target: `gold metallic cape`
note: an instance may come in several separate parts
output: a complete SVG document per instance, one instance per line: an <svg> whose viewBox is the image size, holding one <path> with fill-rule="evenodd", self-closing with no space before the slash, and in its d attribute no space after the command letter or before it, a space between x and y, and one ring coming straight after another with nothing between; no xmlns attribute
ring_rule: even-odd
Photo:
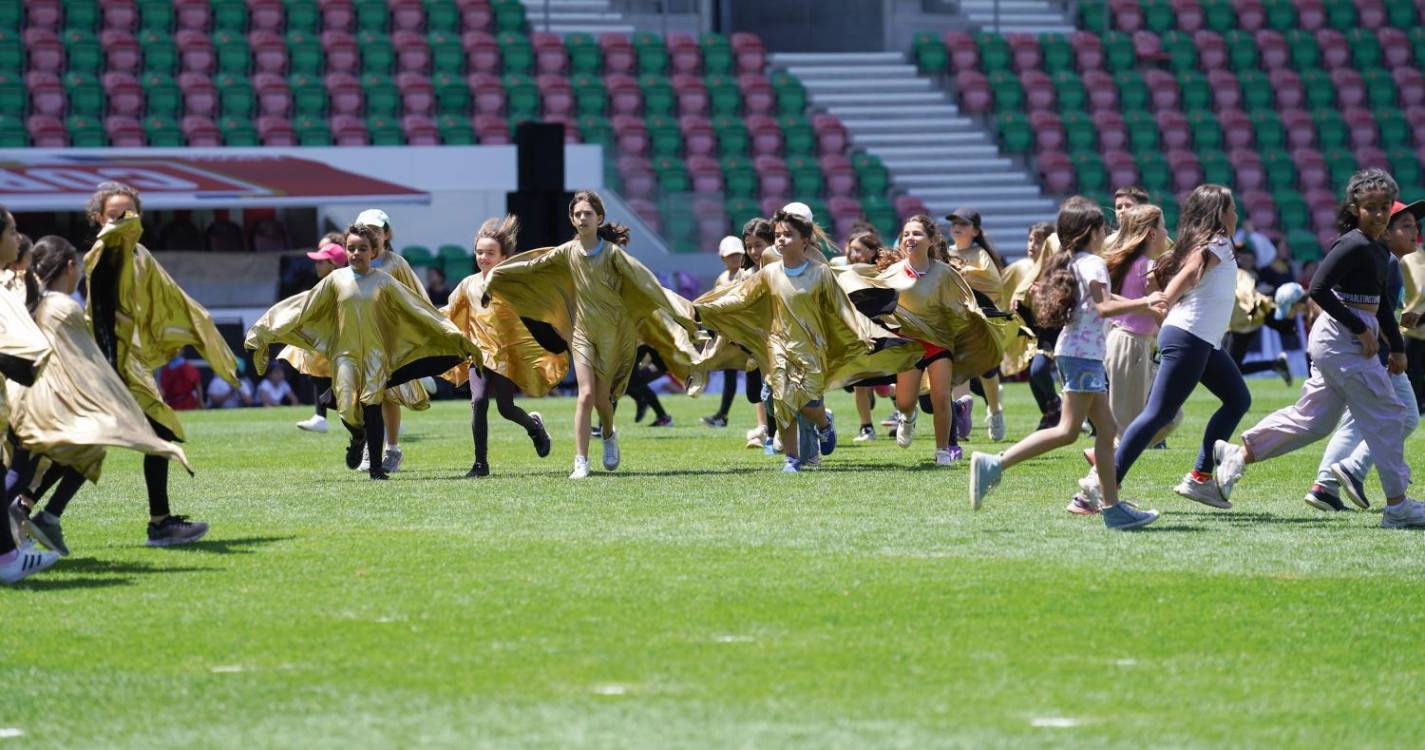
<svg viewBox="0 0 1425 750"><path fill-rule="evenodd" d="M568 359L565 355L547 350L534 338L514 310L501 300L491 298L488 304L482 304L486 286L483 274L477 273L463 279L451 293L448 304L441 312L480 349L484 367L509 379L525 394L537 397L544 396L563 379L568 369ZM443 376L458 386L468 380L468 368L456 367Z"/></svg>
<svg viewBox="0 0 1425 750"><path fill-rule="evenodd" d="M362 406L382 403L391 376L405 365L431 357L465 356L479 362L479 349L431 305L384 272L376 270L361 278L348 267L334 271L310 290L276 303L248 331L244 347L254 351L253 360L257 374L266 372L269 344L286 343L325 356L333 365L333 391L341 417L352 425L362 424Z"/></svg>
<svg viewBox="0 0 1425 750"><path fill-rule="evenodd" d="M836 272L823 263L813 263L797 276L788 276L781 262L775 262L736 284L700 297L703 301L695 305L705 325L752 353L773 393L775 418L783 428L791 424L799 410L811 401L822 398L826 391L870 378L891 375L912 368L922 354L921 347L894 334L858 312L836 279Z"/></svg>
<svg viewBox="0 0 1425 750"><path fill-rule="evenodd" d="M1022 304L1032 311L1034 307L1033 296L1030 292L1033 285L1039 278L1045 262L1051 255L1050 243L1047 239L1037 261L1024 258L1009 265L1004 269L1002 278L1004 293L1009 311L1018 311L1018 305ZM1025 369L1038 351L1037 342L1031 331L1028 336L1018 336L1008 344L1000 367L1003 375L1011 376ZM1053 235L1048 239L1053 240L1052 252L1058 252L1057 236Z"/></svg>
<svg viewBox="0 0 1425 750"><path fill-rule="evenodd" d="M967 282L955 269L943 262L932 260L926 273L918 278L906 272L909 261L904 259L890 266L875 281L898 292L897 306L893 316L901 334L948 350L952 354L955 383L962 382L988 371L1000 362L1006 342L1012 333L1003 329L1014 325L1006 319L989 319L981 311Z"/></svg>
<svg viewBox="0 0 1425 750"><path fill-rule="evenodd" d="M985 294L998 309L1006 310L1003 281L999 270L987 251L977 245L973 245L960 252L952 242L948 249L951 259L950 265L956 269L973 290Z"/></svg>
<svg viewBox="0 0 1425 750"><path fill-rule="evenodd" d="M373 264L373 268L384 271L429 304L430 299L427 291L414 270L404 257L396 253L388 251L382 255L379 263ZM429 393L419 381L408 381L386 390L387 400L416 411L428 410L430 403Z"/></svg>
<svg viewBox="0 0 1425 750"><path fill-rule="evenodd" d="M65 294L46 291L34 312L36 323L47 336L54 350L31 388L10 381L7 391L12 405L10 426L23 448L75 469L91 481L98 482L107 446L122 447L178 461L192 472L182 448L157 436L127 387L106 361L92 335L82 307Z"/></svg>
<svg viewBox="0 0 1425 750"><path fill-rule="evenodd" d="M1273 299L1257 291L1255 278L1250 272L1239 268L1237 272L1235 294L1235 304L1229 324L1229 332L1243 334L1250 333L1258 329L1264 324L1267 317L1276 307Z"/></svg>
<svg viewBox="0 0 1425 750"><path fill-rule="evenodd" d="M119 373L146 416L167 428L181 441L185 434L174 411L164 403L153 372L178 354L187 345L193 345L217 376L237 386L235 356L222 338L208 311L187 295L138 241L143 231L138 216L131 215L120 221L105 225L91 250L85 255L87 313L93 327L96 283L115 284L115 335ZM100 265L117 253L117 278L113 278L109 265Z"/></svg>
<svg viewBox="0 0 1425 750"><path fill-rule="evenodd" d="M1405 303L1404 312L1419 314L1425 313L1425 253L1417 251L1407 255L1399 261L1404 282ZM1417 326L1407 329L1402 327L1402 334L1408 338L1425 339L1425 327Z"/></svg>
<svg viewBox="0 0 1425 750"><path fill-rule="evenodd" d="M616 244L607 242L596 256L586 256L577 238L560 246L527 251L504 260L485 276L486 291L492 298L508 305L519 317L547 323L567 343L574 360L590 366L598 378L610 386L612 399L622 397L633 368L638 343L640 339L658 351L672 376L686 383L698 354L693 339L698 334L691 303L661 286L651 271Z"/></svg>
<svg viewBox="0 0 1425 750"><path fill-rule="evenodd" d="M37 378L52 355L52 348L47 338L24 307L23 297L17 298L11 294L0 291L0 357L5 358L5 371L18 377ZM5 392L8 387L0 387L0 436L7 427L11 409L7 402ZM15 385L14 381L0 377L0 386ZM15 369L22 371L23 375L16 373Z"/></svg>

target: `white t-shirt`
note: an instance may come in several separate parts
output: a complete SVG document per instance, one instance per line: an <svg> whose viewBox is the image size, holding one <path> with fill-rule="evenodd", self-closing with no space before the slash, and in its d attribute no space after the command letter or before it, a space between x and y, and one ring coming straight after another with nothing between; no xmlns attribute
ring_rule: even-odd
<svg viewBox="0 0 1425 750"><path fill-rule="evenodd" d="M224 403L219 403L233 393L234 388L220 377L215 376L209 382L207 391L208 401L212 408L238 408L246 405L242 397L245 396L249 402L252 396L252 390L250 382L245 378L239 378L241 396Z"/></svg>
<svg viewBox="0 0 1425 750"><path fill-rule="evenodd" d="M1092 253L1080 252L1075 254L1071 266L1078 284L1078 296L1071 320L1062 330L1055 347L1055 355L1102 361L1105 356L1105 320L1099 314L1094 304L1090 285L1094 282L1100 283L1106 295L1111 291L1110 275L1103 259Z"/></svg>
<svg viewBox="0 0 1425 750"><path fill-rule="evenodd" d="M289 383L285 380L274 386L272 381L264 378L258 386L259 399L263 405L273 405L282 404L286 399L294 395Z"/></svg>
<svg viewBox="0 0 1425 750"><path fill-rule="evenodd" d="M1204 274L1198 284L1181 296L1177 302L1168 312L1163 324L1181 329L1219 349L1236 305L1235 298L1237 267L1233 246L1228 238L1220 237L1207 245L1207 250L1220 261Z"/></svg>

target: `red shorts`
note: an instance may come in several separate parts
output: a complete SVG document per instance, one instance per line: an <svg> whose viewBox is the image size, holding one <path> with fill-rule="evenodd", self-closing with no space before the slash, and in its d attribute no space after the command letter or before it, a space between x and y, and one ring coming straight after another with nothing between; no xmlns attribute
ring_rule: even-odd
<svg viewBox="0 0 1425 750"><path fill-rule="evenodd" d="M946 349L924 341L916 340L922 346L924 353L923 357L916 364L917 369L924 370L928 368L930 364L939 359L953 359L951 352Z"/></svg>

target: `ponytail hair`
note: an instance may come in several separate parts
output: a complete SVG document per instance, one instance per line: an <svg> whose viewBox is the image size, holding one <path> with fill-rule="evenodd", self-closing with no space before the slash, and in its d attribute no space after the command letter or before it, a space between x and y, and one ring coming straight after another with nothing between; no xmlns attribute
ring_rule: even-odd
<svg viewBox="0 0 1425 750"><path fill-rule="evenodd" d="M836 248L835 244L822 227L814 221L808 221L800 215L780 210L772 217L772 224L784 223L793 228L796 233L805 241L815 246L824 261L826 248Z"/></svg>
<svg viewBox="0 0 1425 750"><path fill-rule="evenodd" d="M1002 257L998 252L981 226L975 226L976 234L971 244L978 245L987 253L997 270L1002 272L1006 265ZM948 257L948 242L946 245Z"/></svg>
<svg viewBox="0 0 1425 750"><path fill-rule="evenodd" d="M1220 238L1227 238L1228 232L1222 217L1234 205L1232 191L1223 185L1205 184L1195 188L1183 204L1178 223L1178 241L1155 264L1153 275L1157 288L1167 289L1168 284L1181 268L1185 259L1195 252L1204 254L1204 271L1208 245Z"/></svg>
<svg viewBox="0 0 1425 750"><path fill-rule="evenodd" d="M499 246L503 257L508 257L515 253L519 224L517 217L508 214L501 218L489 218L480 227L475 236L475 241L485 238L494 240Z"/></svg>
<svg viewBox="0 0 1425 750"><path fill-rule="evenodd" d="M581 202L588 202L595 212L600 222L597 231L597 236L602 240L624 247L628 244L630 237L630 230L626 225L605 222L606 213L603 201L595 191L583 190L575 193L569 205L569 213L571 217L576 206Z"/></svg>
<svg viewBox="0 0 1425 750"><path fill-rule="evenodd" d="M35 309L44 289L48 289L70 265L79 263L79 256L75 247L65 238L55 235L47 235L34 244L34 258L26 272L27 306L32 313ZM30 290L34 290L32 300Z"/></svg>
<svg viewBox="0 0 1425 750"><path fill-rule="evenodd" d="M1043 327L1062 327L1070 324L1074 308L1082 292L1072 266L1075 254L1086 249L1094 231L1101 231L1105 225L1105 218L1098 204L1082 196L1072 196L1061 205L1056 222L1056 232L1060 241L1060 249L1050 257L1041 272L1035 292L1034 308L1037 321Z"/></svg>

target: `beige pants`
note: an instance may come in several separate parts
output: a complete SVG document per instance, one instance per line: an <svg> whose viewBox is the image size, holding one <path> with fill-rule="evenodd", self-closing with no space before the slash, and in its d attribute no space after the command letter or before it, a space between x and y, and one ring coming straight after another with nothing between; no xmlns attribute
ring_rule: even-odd
<svg viewBox="0 0 1425 750"><path fill-rule="evenodd" d="M1146 405L1158 368L1154 358L1157 347L1155 336L1135 334L1115 326L1111 328L1106 340L1105 367L1109 383L1109 395L1110 406L1120 435ZM1183 417L1180 409L1171 422L1153 439L1152 445L1162 441L1180 425Z"/></svg>

